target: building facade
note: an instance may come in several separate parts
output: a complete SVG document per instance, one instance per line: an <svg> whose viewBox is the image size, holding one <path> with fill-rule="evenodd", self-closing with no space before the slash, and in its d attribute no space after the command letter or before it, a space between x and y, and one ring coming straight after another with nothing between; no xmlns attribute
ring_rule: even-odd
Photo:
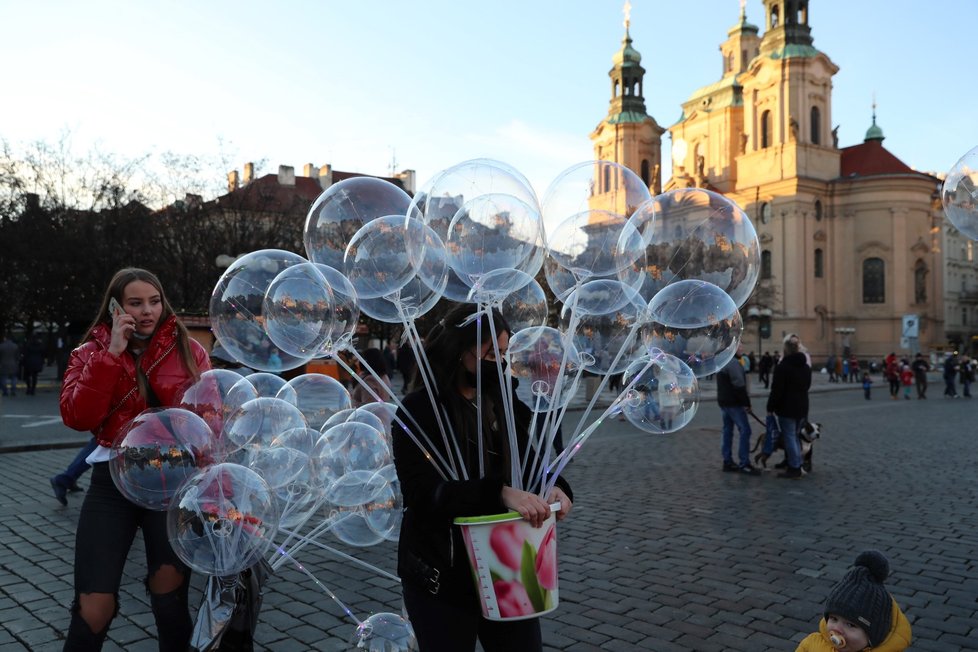
<svg viewBox="0 0 978 652"><path fill-rule="evenodd" d="M850 352L864 359L877 359L893 351L908 353L941 349L946 345L945 278L941 245L943 214L939 199L939 178L913 170L883 146L884 136L874 113L863 143L841 148L832 119L832 79L839 69L828 56L815 48L808 19L809 0L764 0L764 30L747 22L744 10L720 46L721 79L698 89L682 104L682 118L667 129L672 140L672 175L663 188L700 187L722 193L739 204L752 219L761 243L761 281L745 307L745 345L749 351L757 341L766 351L779 349L782 335L797 332L816 360ZM592 135L596 156L621 163L641 175L635 156L627 158L622 154L636 150L625 143L613 150L597 137L615 126L613 112ZM626 78L625 62L639 60L626 30L625 44L614 60ZM760 341L760 315L770 315L771 340ZM976 296L970 319L978 319L978 274L970 288Z"/></svg>

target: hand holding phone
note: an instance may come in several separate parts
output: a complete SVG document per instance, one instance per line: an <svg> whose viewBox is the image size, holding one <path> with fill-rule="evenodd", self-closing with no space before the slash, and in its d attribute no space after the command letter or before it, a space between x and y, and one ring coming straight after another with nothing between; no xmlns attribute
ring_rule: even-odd
<svg viewBox="0 0 978 652"><path fill-rule="evenodd" d="M109 306L109 311L111 316L114 317L124 314L124 310L118 302L114 297L110 297Z"/></svg>
<svg viewBox="0 0 978 652"><path fill-rule="evenodd" d="M112 320L112 338L109 347L109 351L115 354L121 353L128 345L130 335L135 329L134 319L130 318L119 303L114 297L110 297L109 305L109 309Z"/></svg>

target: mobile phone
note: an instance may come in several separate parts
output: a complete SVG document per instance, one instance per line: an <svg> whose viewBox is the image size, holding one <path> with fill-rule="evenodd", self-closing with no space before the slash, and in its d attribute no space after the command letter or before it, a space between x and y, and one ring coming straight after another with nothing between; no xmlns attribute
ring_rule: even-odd
<svg viewBox="0 0 978 652"><path fill-rule="evenodd" d="M124 314L124 310L118 302L114 297L110 297L109 306L110 315L114 317L120 315Z"/></svg>

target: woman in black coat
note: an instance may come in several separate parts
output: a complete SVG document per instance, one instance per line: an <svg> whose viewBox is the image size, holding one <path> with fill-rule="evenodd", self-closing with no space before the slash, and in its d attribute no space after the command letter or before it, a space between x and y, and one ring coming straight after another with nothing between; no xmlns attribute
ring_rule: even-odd
<svg viewBox="0 0 978 652"><path fill-rule="evenodd" d="M768 415L776 415L784 442L788 468L777 476L784 478L801 478L802 459L798 433L808 415L809 406L808 393L811 383L811 365L797 335L791 334L784 339L784 356L774 369L767 406Z"/></svg>
<svg viewBox="0 0 978 652"><path fill-rule="evenodd" d="M455 439L446 446L427 392L422 388L404 397L403 404L420 428L412 434L430 450L423 450L401 426L393 427L393 451L405 507L399 540L398 567L406 609L422 652L465 652L474 650L477 638L486 652L536 652L542 649L539 620L491 621L482 617L478 594L460 531L452 524L455 517L487 515L515 511L537 528L550 515L550 504L559 503L558 520L564 518L572 507L570 486L560 477L545 500L538 495L540 480L526 479L527 492L513 487L510 476L510 451L496 360L488 319L494 323L500 355L504 355L509 343L509 328L498 311L482 317L481 342L477 343L477 320L465 323L474 306L463 304L446 316L426 337L426 356L432 367L434 388L441 413L448 419ZM512 399L520 454L526 450L531 411L513 395ZM440 472L427 453L465 467L468 479L459 471L457 480ZM476 367L482 366L482 409L480 415L476 403ZM479 417L484 425L481 451L477 434ZM415 427L402 409L399 421Z"/></svg>

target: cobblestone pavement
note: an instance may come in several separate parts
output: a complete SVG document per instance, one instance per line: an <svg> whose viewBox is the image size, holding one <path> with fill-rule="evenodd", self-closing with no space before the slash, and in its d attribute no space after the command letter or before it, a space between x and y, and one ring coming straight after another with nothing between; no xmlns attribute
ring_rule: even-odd
<svg viewBox="0 0 978 652"><path fill-rule="evenodd" d="M856 386L838 386L812 395L812 416L825 430L816 447L814 473L800 480L782 480L769 473L753 478L720 472L719 413L712 400L705 401L692 424L675 435L654 437L612 420L589 440L567 472L577 494L574 514L560 526L560 605L543 623L546 650L764 651L793 649L802 637L816 628L823 598L861 549L878 548L889 556L892 570L887 586L905 610L914 628L914 650L978 650L978 448L974 427L975 403L941 398L937 385L928 401L891 401L877 384L873 401L866 402ZM73 495L64 509L51 496L47 478L65 466L75 450L55 449L0 454L0 650L60 650L71 596L73 534L82 497ZM257 637L259 650L347 650L355 625L321 588L296 569L285 566L270 580ZM397 581L319 549L300 552L299 561L361 619L376 611L400 611ZM140 579L145 571L139 541L126 569L120 613L111 630L107 650L156 650L152 618ZM394 570L394 543L345 551L387 572ZM764 397L754 398L760 414Z"/></svg>

